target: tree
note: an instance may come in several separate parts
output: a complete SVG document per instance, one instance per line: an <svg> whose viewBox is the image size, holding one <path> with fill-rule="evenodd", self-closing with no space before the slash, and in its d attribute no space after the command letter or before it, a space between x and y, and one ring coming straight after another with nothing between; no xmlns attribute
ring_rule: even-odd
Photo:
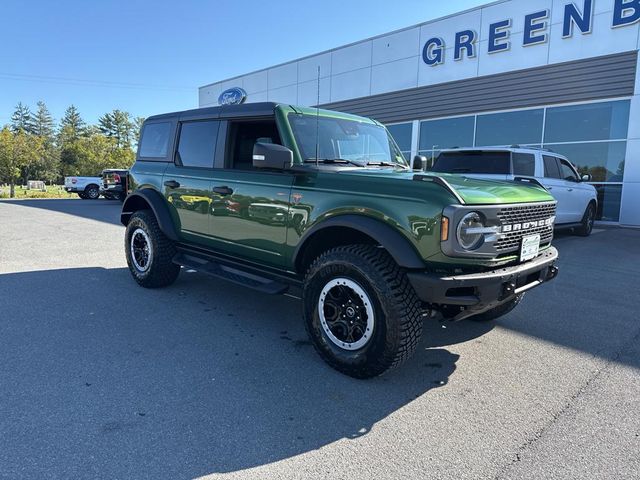
<svg viewBox="0 0 640 480"><path fill-rule="evenodd" d="M44 150L44 143L41 137L28 134L20 128L17 133L12 133L9 129L5 128L0 133L0 178L10 184L10 195L13 199L15 195L15 184L25 169L32 168L39 160L43 158Z"/></svg>
<svg viewBox="0 0 640 480"><path fill-rule="evenodd" d="M44 138L48 141L53 142L54 126L54 119L43 101L37 101L37 110L33 117L33 133Z"/></svg>
<svg viewBox="0 0 640 480"><path fill-rule="evenodd" d="M67 108L63 117L60 122L59 141L60 146L67 142L76 140L85 134L86 130L86 124L81 117L77 109L73 104Z"/></svg>
<svg viewBox="0 0 640 480"><path fill-rule="evenodd" d="M134 147L137 148L137 147L139 143L142 132L142 128L145 120L145 118L139 116L134 118L133 123L133 127L135 143Z"/></svg>
<svg viewBox="0 0 640 480"><path fill-rule="evenodd" d="M100 133L94 133L94 134L82 137L66 146L61 153L61 162L64 175L73 175L92 176L97 174L107 168L128 168L133 162L135 156L132 150L128 147L118 147L117 142L115 138L110 138Z"/></svg>
<svg viewBox="0 0 640 480"><path fill-rule="evenodd" d="M29 107L19 102L14 112L11 117L11 129L15 134L21 130L28 133L33 133L34 126L33 123L33 117Z"/></svg>
<svg viewBox="0 0 640 480"><path fill-rule="evenodd" d="M108 137L116 140L116 145L119 147L131 147L132 142L135 138L135 126L131 119L130 114L127 112L116 109L111 112L104 114L99 120L98 127L101 132Z"/></svg>

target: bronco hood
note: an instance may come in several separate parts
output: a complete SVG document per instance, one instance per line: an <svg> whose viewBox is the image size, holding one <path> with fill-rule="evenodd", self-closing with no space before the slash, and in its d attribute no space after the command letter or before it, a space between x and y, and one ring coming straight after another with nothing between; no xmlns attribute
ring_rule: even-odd
<svg viewBox="0 0 640 480"><path fill-rule="evenodd" d="M465 204L476 205L489 205L513 203L528 203L554 201L554 199L543 187L532 184L510 181L491 180L472 178L457 174L448 174L424 172L414 172L402 170L359 168L349 168L340 171L341 174L358 175L410 181L423 181L428 182L440 178L444 180L442 188L447 188L447 183Z"/></svg>
<svg viewBox="0 0 640 480"><path fill-rule="evenodd" d="M510 181L487 180L467 177L461 175L437 174L437 175L426 173L423 177L439 177L446 181L467 204L486 204L523 203L553 201L554 199L545 189L540 186Z"/></svg>

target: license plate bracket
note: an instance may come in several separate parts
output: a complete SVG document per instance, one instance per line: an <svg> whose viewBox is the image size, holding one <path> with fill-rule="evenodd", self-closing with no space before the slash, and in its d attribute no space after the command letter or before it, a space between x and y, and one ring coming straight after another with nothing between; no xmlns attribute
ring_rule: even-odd
<svg viewBox="0 0 640 480"><path fill-rule="evenodd" d="M524 236L522 239L520 253L520 261L522 262L530 260L538 256L540 244L541 237L538 233L537 235Z"/></svg>

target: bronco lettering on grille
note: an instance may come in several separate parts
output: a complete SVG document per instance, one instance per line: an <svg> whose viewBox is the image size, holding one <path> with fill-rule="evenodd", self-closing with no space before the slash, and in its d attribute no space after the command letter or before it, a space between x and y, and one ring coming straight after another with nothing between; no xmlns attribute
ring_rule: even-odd
<svg viewBox="0 0 640 480"><path fill-rule="evenodd" d="M508 225L503 225L501 228L501 232L504 233L526 230L534 228L543 227L547 226L552 227L555 221L555 217L551 217L544 220L524 222L525 223L519 223Z"/></svg>

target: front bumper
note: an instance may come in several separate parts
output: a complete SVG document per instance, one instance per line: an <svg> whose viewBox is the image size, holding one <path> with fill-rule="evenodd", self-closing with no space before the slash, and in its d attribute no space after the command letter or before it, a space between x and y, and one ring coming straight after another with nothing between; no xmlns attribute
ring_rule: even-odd
<svg viewBox="0 0 640 480"><path fill-rule="evenodd" d="M540 285L555 278L559 272L555 264L559 254L554 247L550 247L537 257L528 262L515 266L480 273L449 276L444 277L437 274L425 272L408 272L409 279L419 298L436 309L455 312L452 316L454 320L459 320L485 312L511 300L517 295Z"/></svg>

